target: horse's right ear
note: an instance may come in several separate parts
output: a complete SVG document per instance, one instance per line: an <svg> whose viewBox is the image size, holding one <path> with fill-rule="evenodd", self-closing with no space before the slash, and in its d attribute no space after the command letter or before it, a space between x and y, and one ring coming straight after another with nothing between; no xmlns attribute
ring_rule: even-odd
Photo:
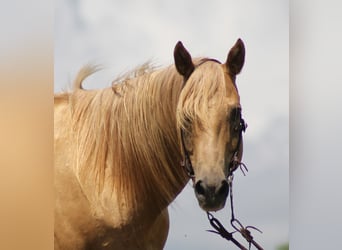
<svg viewBox="0 0 342 250"><path fill-rule="evenodd" d="M174 49L174 57L175 65L177 70L185 79L189 78L189 77L194 70L194 65L192 61L191 55L189 53L185 48L182 43L182 42L179 41L176 45Z"/></svg>

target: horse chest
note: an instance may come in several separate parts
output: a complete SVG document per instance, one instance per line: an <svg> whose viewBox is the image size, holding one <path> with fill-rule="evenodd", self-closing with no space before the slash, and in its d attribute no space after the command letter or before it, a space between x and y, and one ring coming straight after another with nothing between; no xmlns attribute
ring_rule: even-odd
<svg viewBox="0 0 342 250"><path fill-rule="evenodd" d="M144 250L162 250L166 241L168 232L169 224L169 219L167 209L165 209L154 221L143 226L137 221L124 226L123 228L114 228L106 226L101 228L95 233L96 237L94 237L90 242L89 240L84 249L93 249L108 250L117 249L128 250L132 249L137 250L139 249Z"/></svg>

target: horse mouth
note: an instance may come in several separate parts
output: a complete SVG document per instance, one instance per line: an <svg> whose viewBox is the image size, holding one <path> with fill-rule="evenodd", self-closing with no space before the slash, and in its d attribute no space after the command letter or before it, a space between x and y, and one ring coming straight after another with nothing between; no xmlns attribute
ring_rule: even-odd
<svg viewBox="0 0 342 250"><path fill-rule="evenodd" d="M197 198L199 205L204 211L209 212L213 212L218 211L225 207L226 199L204 198L206 197L197 197Z"/></svg>

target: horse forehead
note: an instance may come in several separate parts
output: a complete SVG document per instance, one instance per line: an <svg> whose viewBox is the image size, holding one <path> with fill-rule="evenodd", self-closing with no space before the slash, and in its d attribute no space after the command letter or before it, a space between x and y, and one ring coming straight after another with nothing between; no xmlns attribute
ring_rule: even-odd
<svg viewBox="0 0 342 250"><path fill-rule="evenodd" d="M209 102L208 112L214 114L224 114L228 113L231 109L239 107L241 107L240 102L240 97L236 89L233 84L231 84L231 88L228 89L222 99L216 99L214 96Z"/></svg>
<svg viewBox="0 0 342 250"><path fill-rule="evenodd" d="M236 86L228 71L227 70L225 64L221 65L221 66L224 73L224 82L226 90L227 102L228 105L230 105L234 106L239 105L240 101L240 97Z"/></svg>
<svg viewBox="0 0 342 250"><path fill-rule="evenodd" d="M227 110L227 111L232 108L240 107L240 97L238 92L237 89L233 83L229 83L231 84L226 84L226 92L221 103L221 107Z"/></svg>
<svg viewBox="0 0 342 250"><path fill-rule="evenodd" d="M240 97L237 89L234 83L229 79L228 83L226 80L226 94L225 103L229 106L233 106L235 107L240 105Z"/></svg>

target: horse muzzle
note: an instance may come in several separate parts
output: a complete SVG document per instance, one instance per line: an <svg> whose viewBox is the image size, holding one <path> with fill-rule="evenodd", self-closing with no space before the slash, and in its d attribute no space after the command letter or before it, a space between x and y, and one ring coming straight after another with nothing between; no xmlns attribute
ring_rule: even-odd
<svg viewBox="0 0 342 250"><path fill-rule="evenodd" d="M226 201L229 191L229 186L227 181L226 180L222 180L222 181L215 184L209 184L205 182L207 181L202 180L198 180L195 184L194 186L195 194L201 208L206 211L217 211L221 209L225 206Z"/></svg>

